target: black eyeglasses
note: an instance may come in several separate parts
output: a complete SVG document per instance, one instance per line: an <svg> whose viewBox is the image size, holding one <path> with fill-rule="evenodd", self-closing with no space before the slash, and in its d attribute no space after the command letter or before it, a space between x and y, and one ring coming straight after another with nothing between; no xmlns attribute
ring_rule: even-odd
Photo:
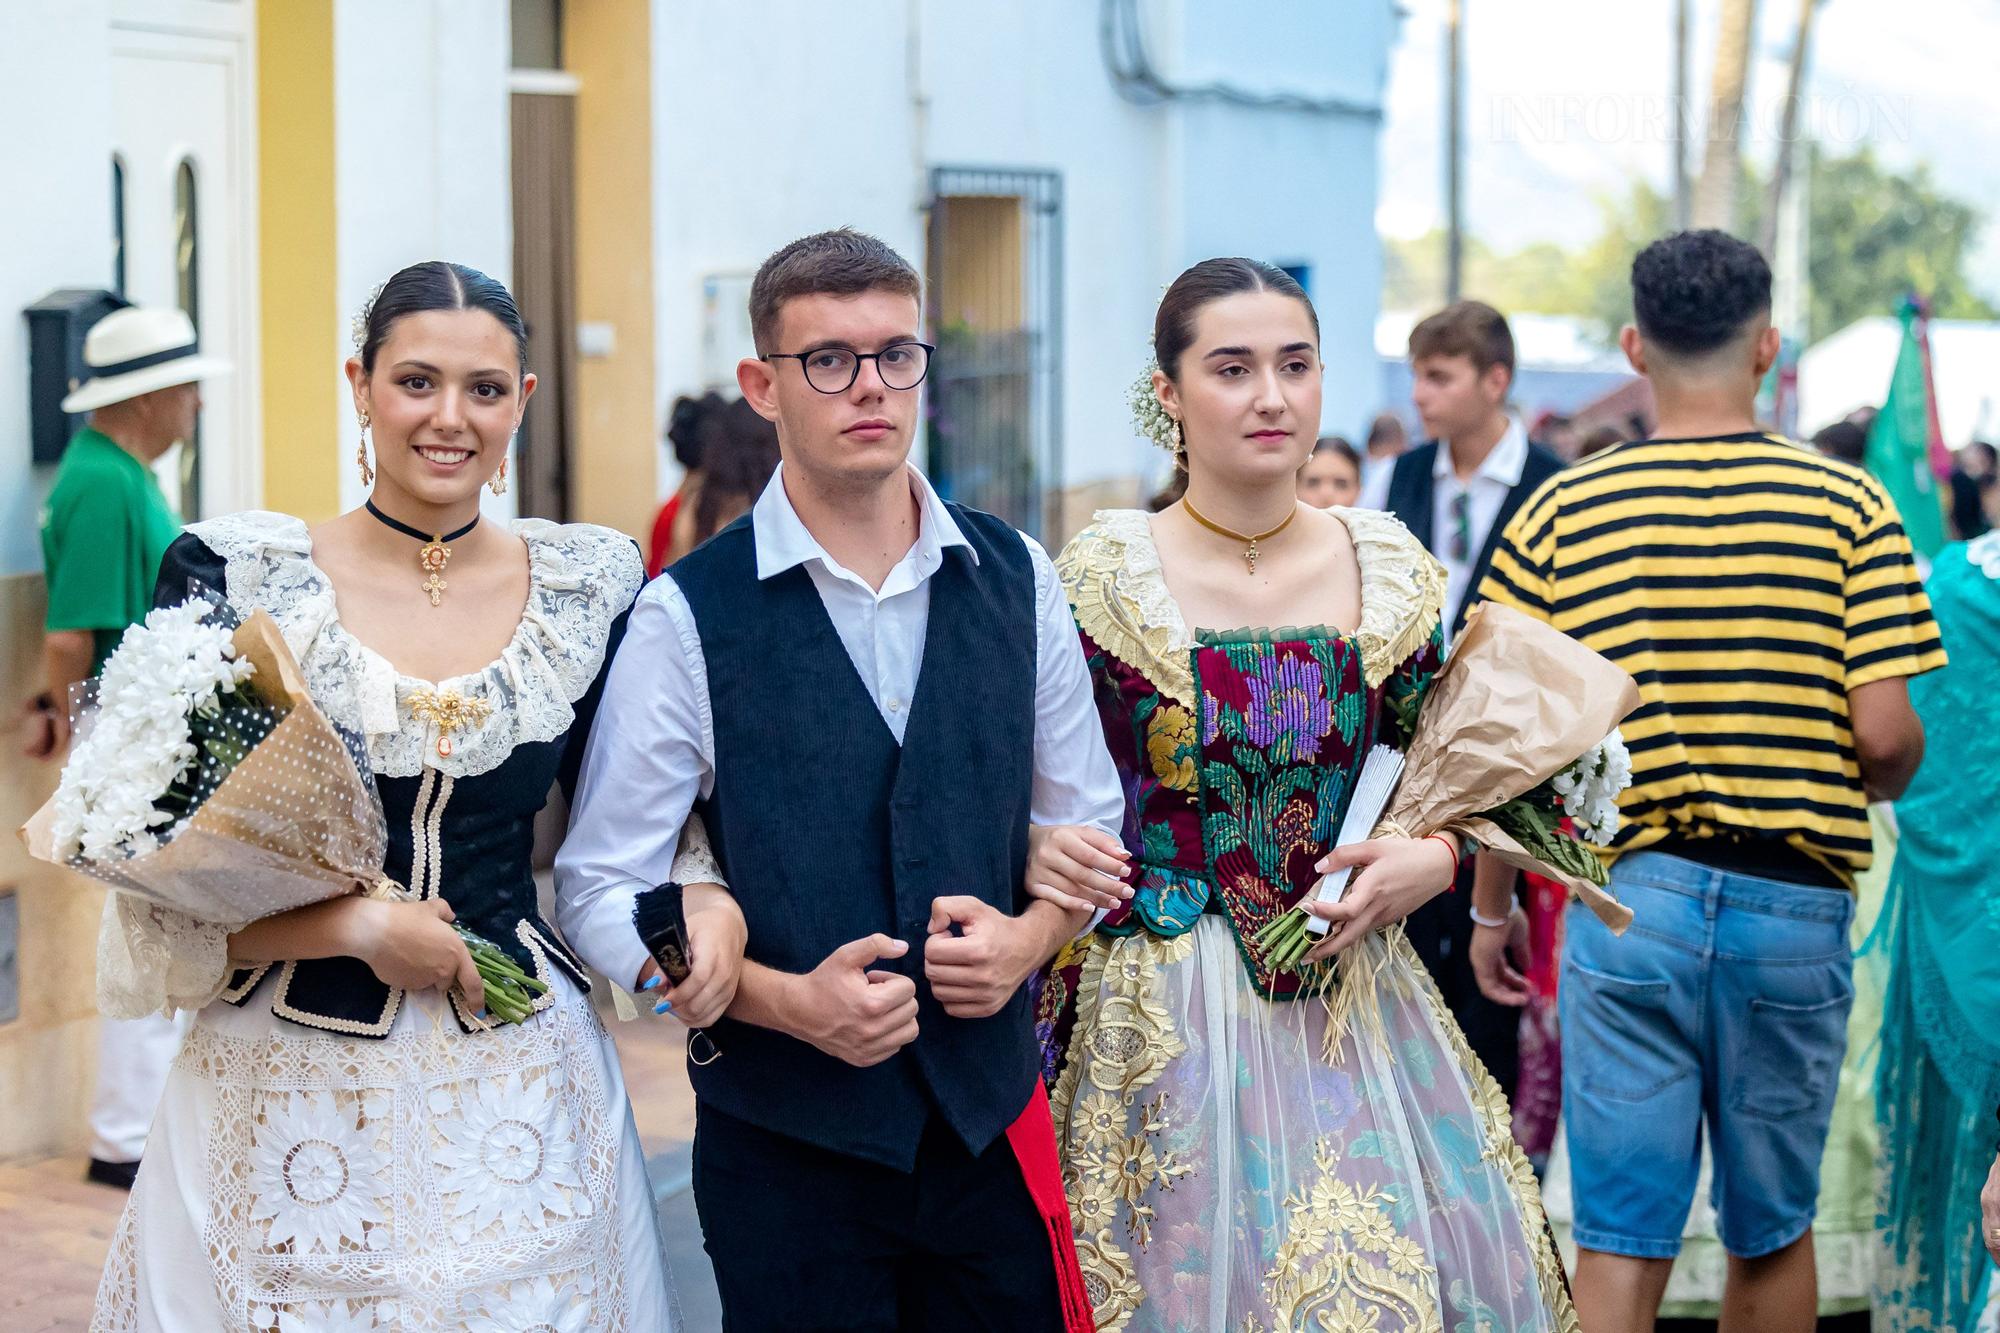
<svg viewBox="0 0 2000 1333"><path fill-rule="evenodd" d="M863 354L844 347L824 347L801 353L775 353L762 356L762 360L792 359L800 361L808 385L821 393L832 395L846 392L856 382L862 361L874 361L880 378L886 387L897 390L913 390L925 379L934 345L910 341L894 343L876 352Z"/></svg>

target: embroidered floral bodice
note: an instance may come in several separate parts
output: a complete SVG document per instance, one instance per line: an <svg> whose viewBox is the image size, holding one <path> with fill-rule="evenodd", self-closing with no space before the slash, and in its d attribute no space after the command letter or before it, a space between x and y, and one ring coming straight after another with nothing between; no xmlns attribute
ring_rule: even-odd
<svg viewBox="0 0 2000 1333"><path fill-rule="evenodd" d="M1107 738L1128 795L1124 840L1138 864L1135 898L1101 927L1114 935L1143 929L1168 938L1190 931L1205 910L1230 919L1244 962L1263 992L1280 999L1298 991L1297 974L1270 974L1251 941L1257 930L1316 884L1315 862L1331 846L1361 764L1377 740L1392 740L1397 713L1411 714L1441 662L1442 571L1393 516L1351 509L1340 514L1353 539L1363 584L1360 623L1353 633L1313 627L1196 632L1189 629L1163 578L1147 514L1106 510L1066 548L1058 564L1075 610Z"/></svg>
<svg viewBox="0 0 2000 1333"><path fill-rule="evenodd" d="M315 701L331 720L363 737L388 820L389 844L385 873L420 896L445 896L464 925L486 936L545 979L551 961L583 983L584 970L539 915L529 861L535 818L556 782L573 783L603 673L644 573L631 539L606 528L525 519L511 525L528 549L531 586L519 624L499 656L480 671L432 683L402 674L341 625L330 580L314 562L306 524L285 515L250 512L193 525L168 553L160 581L165 599L185 597L190 577L214 586L241 614L260 609L272 615L297 658ZM100 940L100 1000L109 1013L132 1013L203 1005L218 995L243 1003L273 968L229 970L222 931L178 913L113 894ZM325 1030L372 1037L388 1032L401 999L358 959L337 958L278 965L270 1003L281 1016ZM691 842L688 877L705 880L706 847Z"/></svg>

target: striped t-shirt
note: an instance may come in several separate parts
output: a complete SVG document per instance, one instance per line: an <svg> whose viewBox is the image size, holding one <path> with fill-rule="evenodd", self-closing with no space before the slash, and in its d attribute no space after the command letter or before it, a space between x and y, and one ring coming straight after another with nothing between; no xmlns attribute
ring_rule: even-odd
<svg viewBox="0 0 2000 1333"><path fill-rule="evenodd" d="M1848 710L1848 692L1867 683L1941 668L1947 660L1898 513L1878 482L1861 470L1766 434L1702 440L1647 440L1616 446L1551 479L1520 509L1498 543L1481 595L1536 615L1624 667L1638 683L1643 703L1621 726L1634 769L1612 855L1675 839L1780 839L1848 884L1871 861L1871 836Z"/></svg>

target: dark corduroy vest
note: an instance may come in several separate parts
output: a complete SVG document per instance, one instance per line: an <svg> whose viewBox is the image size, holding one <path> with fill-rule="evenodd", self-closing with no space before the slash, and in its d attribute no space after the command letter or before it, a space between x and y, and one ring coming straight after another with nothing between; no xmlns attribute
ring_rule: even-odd
<svg viewBox="0 0 2000 1333"><path fill-rule="evenodd" d="M929 1116L939 1113L972 1151L983 1151L1021 1113L1037 1076L1037 1051L1025 990L990 1019L968 1020L946 1016L923 977L923 947L934 898L973 895L1012 915L1022 910L1035 720L1036 598L1034 570L1020 536L997 518L953 506L952 512L978 557L953 545L932 580L927 635L903 744L898 746L850 659L805 567L758 580L752 520L740 519L669 571L693 611L706 669L716 754L713 792L703 809L719 861L748 922L748 957L783 972L808 973L840 946L878 932L910 942L909 954L878 966L910 975L918 987L920 1037L885 1063L859 1070L779 1032L724 1020L712 1030L722 1058L690 1070L697 1097L730 1116L838 1152L910 1170Z"/></svg>

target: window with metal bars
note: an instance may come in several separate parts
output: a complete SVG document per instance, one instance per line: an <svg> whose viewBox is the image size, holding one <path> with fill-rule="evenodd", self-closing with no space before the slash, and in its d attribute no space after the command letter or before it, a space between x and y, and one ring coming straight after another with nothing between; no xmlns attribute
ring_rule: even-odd
<svg viewBox="0 0 2000 1333"><path fill-rule="evenodd" d="M943 496L992 513L1036 536L1053 531L1062 478L1061 405L1062 181L1057 172L940 166L932 170L927 253L927 318L936 354L927 383L927 470Z"/></svg>

